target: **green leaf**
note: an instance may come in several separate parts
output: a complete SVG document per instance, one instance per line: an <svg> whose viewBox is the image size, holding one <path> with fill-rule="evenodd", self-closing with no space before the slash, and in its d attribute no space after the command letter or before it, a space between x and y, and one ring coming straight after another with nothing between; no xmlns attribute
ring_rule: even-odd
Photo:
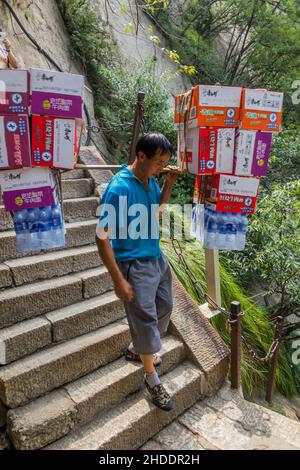
<svg viewBox="0 0 300 470"><path fill-rule="evenodd" d="M125 28L124 31L127 35L128 34L133 31L135 30L135 26L133 24L129 23Z"/></svg>
<svg viewBox="0 0 300 470"><path fill-rule="evenodd" d="M124 14L128 12L128 5L124 4L121 4L120 7L120 15L123 16L124 16Z"/></svg>

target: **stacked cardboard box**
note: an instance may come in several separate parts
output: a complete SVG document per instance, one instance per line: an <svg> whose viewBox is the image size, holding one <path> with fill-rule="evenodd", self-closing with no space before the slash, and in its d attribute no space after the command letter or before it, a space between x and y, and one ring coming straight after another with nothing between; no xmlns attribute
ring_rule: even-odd
<svg viewBox="0 0 300 470"><path fill-rule="evenodd" d="M281 92L273 92L265 90L250 90L237 87L198 85L188 92L175 98L175 128L178 132L178 166L197 176L195 191L195 196L198 202L201 194L209 211L226 213L231 214L235 213L247 215L254 212L258 195L260 178L266 176L273 132L279 132L281 128L283 96Z"/></svg>
<svg viewBox="0 0 300 470"><path fill-rule="evenodd" d="M20 168L31 166L30 132L29 125L29 73L25 70L16 70L12 71L6 70L0 70L0 170Z"/></svg>
<svg viewBox="0 0 300 470"><path fill-rule="evenodd" d="M76 75L45 70L31 69L30 73L25 70L0 70L0 181L5 209L12 212L17 236L17 247L21 252L63 246L64 242L64 228L53 169L74 169L79 150L80 135L82 130L84 77Z"/></svg>
<svg viewBox="0 0 300 470"><path fill-rule="evenodd" d="M74 167L78 153L79 142L82 125L83 109L84 76L69 74L59 72L35 69L31 69L30 89L31 93L32 131L32 166L48 166L53 168L70 169Z"/></svg>

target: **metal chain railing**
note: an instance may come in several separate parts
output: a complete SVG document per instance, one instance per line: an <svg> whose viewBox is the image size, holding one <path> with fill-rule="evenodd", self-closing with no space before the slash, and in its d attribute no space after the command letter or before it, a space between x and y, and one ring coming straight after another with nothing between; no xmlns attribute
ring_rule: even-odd
<svg viewBox="0 0 300 470"><path fill-rule="evenodd" d="M172 248L173 246L174 251L185 270L188 276L189 276L193 283L193 287L194 287L199 298L203 297L202 291L198 288L200 283L196 278L188 266L183 254L182 249L178 240L173 238L171 238ZM177 248L176 246L177 243Z"/></svg>
<svg viewBox="0 0 300 470"><path fill-rule="evenodd" d="M241 311L239 302L231 302L231 311L220 306L206 293L204 295L210 306L227 317L227 322L231 328L231 383L233 388L239 388L241 383L241 347L243 343L249 355L257 362L266 364L270 364L270 370L266 394L266 399L271 405L273 398L275 383L276 370L278 363L278 358L281 341L281 330L283 317L278 316L276 320L274 339L264 357L260 357L249 344L242 332L242 318L245 313ZM192 281L197 294L201 298L203 294L199 288L199 282L194 275L186 262L182 249L178 240L172 238L171 240L174 251L186 273Z"/></svg>
<svg viewBox="0 0 300 470"><path fill-rule="evenodd" d="M268 351L264 357L259 357L253 349L249 345L247 341L243 335L242 334L241 338L248 352L252 357L252 358L258 362L263 363L268 363L273 358L276 351L280 344L280 343L279 339L275 339L272 343Z"/></svg>

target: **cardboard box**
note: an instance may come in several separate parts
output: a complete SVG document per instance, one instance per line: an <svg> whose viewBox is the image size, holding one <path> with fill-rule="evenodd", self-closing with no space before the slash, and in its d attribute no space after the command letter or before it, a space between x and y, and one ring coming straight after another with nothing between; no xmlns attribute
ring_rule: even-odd
<svg viewBox="0 0 300 470"><path fill-rule="evenodd" d="M239 130L237 133L234 160L234 174L242 176L266 176L271 147L272 137L272 133L268 132Z"/></svg>
<svg viewBox="0 0 300 470"><path fill-rule="evenodd" d="M32 104L32 114L53 116L58 117L77 118L82 119L83 115L84 76L53 71L36 69L31 69L31 85L30 85Z"/></svg>
<svg viewBox="0 0 300 470"><path fill-rule="evenodd" d="M217 86L207 85L199 85L193 88L193 97L191 104L189 120L188 125L191 127L210 126L219 127L238 127L239 123L242 88L238 87Z"/></svg>
<svg viewBox="0 0 300 470"><path fill-rule="evenodd" d="M193 200L194 204L200 201L202 201L203 204L207 198L208 199L210 194L211 186L212 180L213 182L214 175L210 175L206 176L202 175L196 177L195 182Z"/></svg>
<svg viewBox="0 0 300 470"><path fill-rule="evenodd" d="M74 168L78 151L77 126L75 119L65 119L50 117L36 116L32 116L32 166L46 166L55 168L70 169Z"/></svg>
<svg viewBox="0 0 300 470"><path fill-rule="evenodd" d="M278 132L281 130L282 113L283 97L283 93L264 90L248 89L243 89L242 97L241 116L240 128L247 130L256 130Z"/></svg>
<svg viewBox="0 0 300 470"><path fill-rule="evenodd" d="M11 169L27 167L31 167L30 135L28 115L12 115L10 116L0 116L0 170L7 169Z"/></svg>
<svg viewBox="0 0 300 470"><path fill-rule="evenodd" d="M27 209L35 207L51 206L57 203L57 196L55 179L50 169L46 168L29 168L31 169L10 170L2 171L0 174L0 184L2 191L3 200L6 211L14 211L23 209Z"/></svg>
<svg viewBox="0 0 300 470"><path fill-rule="evenodd" d="M233 162L235 138L235 129L231 128L212 128L203 127L199 128L186 129L186 131L180 130L178 134L178 158L178 165L194 175L206 175L218 173L225 173L232 174L233 170Z"/></svg>
<svg viewBox="0 0 300 470"><path fill-rule="evenodd" d="M0 70L0 115L25 114L29 113L30 96L29 91L29 74L27 70L8 70Z"/></svg>
<svg viewBox="0 0 300 470"><path fill-rule="evenodd" d="M244 177L229 175L215 175L212 179L210 188L207 195L207 201L216 203L216 211L227 212L245 213L247 214L254 213L258 195L259 183L259 179L252 177Z"/></svg>
<svg viewBox="0 0 300 470"><path fill-rule="evenodd" d="M190 110L194 108L196 105L194 90L193 87L191 90L183 94L178 94L180 95L175 96L175 100L174 127L177 130L183 130L187 124L190 119Z"/></svg>

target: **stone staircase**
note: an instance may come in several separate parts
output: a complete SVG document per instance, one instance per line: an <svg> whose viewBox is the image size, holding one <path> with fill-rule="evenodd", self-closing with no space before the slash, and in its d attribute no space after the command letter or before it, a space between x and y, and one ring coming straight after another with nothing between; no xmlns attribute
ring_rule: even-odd
<svg viewBox="0 0 300 470"><path fill-rule="evenodd" d="M122 356L130 338L129 330L122 302L115 296L109 274L99 258L95 243L96 211L100 194L112 175L107 171L71 171L63 174L64 209L67 232L67 243L64 249L30 254L22 257L16 251L15 238L10 216L0 207L0 404L5 410L9 438L16 449L137 449L200 399L215 392L223 382L227 374L228 351L207 320L200 315L197 305L192 301L175 278L175 305L170 333L163 341L161 374L162 379L177 405L171 414L158 410L149 400L142 385L143 370L140 364L127 363ZM84 163L103 163L95 148L82 148L81 158Z"/></svg>

